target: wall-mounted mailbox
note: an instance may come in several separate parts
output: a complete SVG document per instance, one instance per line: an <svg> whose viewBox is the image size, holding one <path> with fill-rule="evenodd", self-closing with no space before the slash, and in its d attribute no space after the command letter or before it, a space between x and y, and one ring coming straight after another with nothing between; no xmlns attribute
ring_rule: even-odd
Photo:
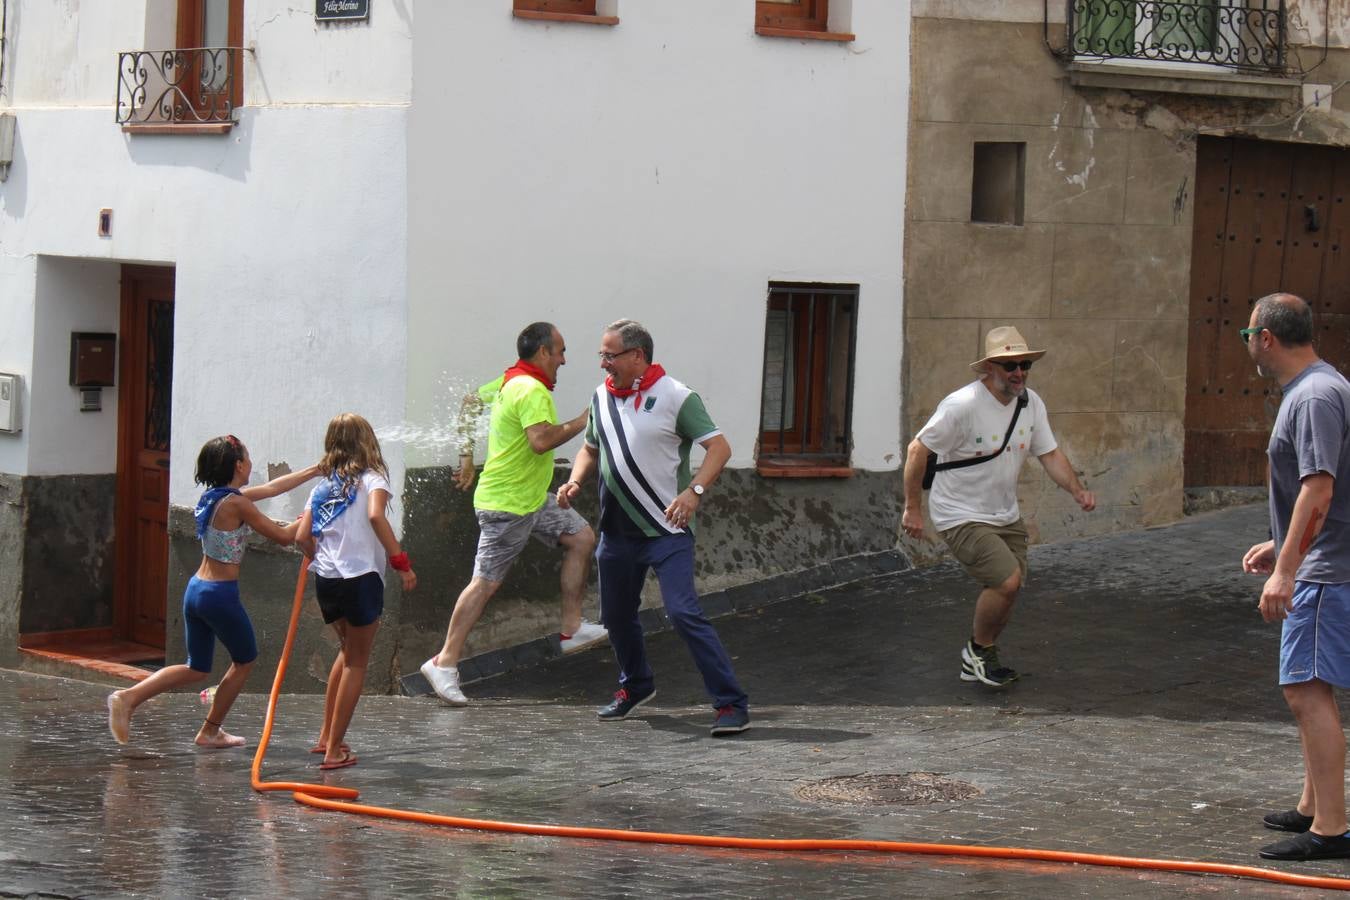
<svg viewBox="0 0 1350 900"><path fill-rule="evenodd" d="M112 387L115 383L116 353L116 335L111 333L72 332L71 336L70 357L70 386L88 388Z"/></svg>
<svg viewBox="0 0 1350 900"><path fill-rule="evenodd" d="M0 373L0 432L17 433L22 430L22 415L20 406L21 386L21 375L7 373Z"/></svg>

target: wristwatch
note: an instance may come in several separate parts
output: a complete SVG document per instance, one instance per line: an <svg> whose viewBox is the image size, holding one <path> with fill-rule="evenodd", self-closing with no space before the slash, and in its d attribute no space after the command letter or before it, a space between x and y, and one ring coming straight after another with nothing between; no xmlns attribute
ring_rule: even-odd
<svg viewBox="0 0 1350 900"><path fill-rule="evenodd" d="M696 495L701 498L705 494L705 489L702 485L694 483L690 485L690 487Z"/></svg>

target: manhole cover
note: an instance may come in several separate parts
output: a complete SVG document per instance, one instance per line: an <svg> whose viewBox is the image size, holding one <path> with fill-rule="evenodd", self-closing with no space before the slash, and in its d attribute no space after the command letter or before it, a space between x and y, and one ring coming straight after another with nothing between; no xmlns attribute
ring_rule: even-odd
<svg viewBox="0 0 1350 900"><path fill-rule="evenodd" d="M801 786L794 791L800 799L821 802L862 805L897 804L921 804L969 799L980 794L979 789L968 783L949 778L936 773L916 772L904 774L867 774L833 777Z"/></svg>

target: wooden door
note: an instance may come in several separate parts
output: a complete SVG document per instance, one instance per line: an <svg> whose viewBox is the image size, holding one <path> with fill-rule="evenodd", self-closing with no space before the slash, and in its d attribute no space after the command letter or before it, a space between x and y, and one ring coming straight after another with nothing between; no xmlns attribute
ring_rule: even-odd
<svg viewBox="0 0 1350 900"><path fill-rule="evenodd" d="M1190 299L1185 427L1185 482L1187 486L1263 485L1266 468L1265 448L1281 395L1277 383L1258 375L1237 332L1247 324L1256 299L1280 290L1296 293L1313 305L1317 352L1343 372L1350 373L1350 255L1344 246L1350 215L1344 199L1350 195L1350 151L1307 145L1201 137L1198 141Z"/></svg>
<svg viewBox="0 0 1350 900"><path fill-rule="evenodd" d="M167 601L169 468L174 298L173 269L123 266L122 275L119 385L119 437L117 484L117 570L115 574L115 622L120 636L152 647L164 648Z"/></svg>

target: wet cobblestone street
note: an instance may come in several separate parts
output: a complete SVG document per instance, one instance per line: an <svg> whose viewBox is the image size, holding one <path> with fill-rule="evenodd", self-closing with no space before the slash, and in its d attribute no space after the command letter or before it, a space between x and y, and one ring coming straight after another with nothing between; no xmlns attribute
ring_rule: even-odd
<svg viewBox="0 0 1350 900"><path fill-rule="evenodd" d="M1277 837L1260 826L1260 814L1295 802L1302 772L1296 732L1274 681L1278 628L1264 625L1255 609L1259 582L1239 573L1240 553L1265 534L1263 506L1203 515L1163 529L1032 549L1032 577L1000 649L1024 675L1012 689L996 694L957 680L959 647L967 635L974 590L950 565L829 589L716 621L751 697L754 728L738 738L711 740L700 683L676 635L665 631L650 640L659 696L627 722L600 724L593 711L614 689L613 661L605 647L467 687L475 705L456 711L426 698L364 697L349 737L360 764L322 777L308 749L317 733L322 697L284 695L263 777L358 787L362 803L489 819L742 836L848 838L1019 846L1257 865L1256 849ZM202 713L194 694L164 695L137 712L130 745L118 747L107 734L103 686L0 671L0 896L145 897L808 897L954 896L1155 897L1161 895L1304 897L1308 891L1252 881L1056 865L871 854L756 853L489 834L382 821L305 808L284 793L256 794L249 787L249 766L262 723L271 673L257 672L229 722L250 741L246 751L201 752L190 743ZM920 805L829 804L796 796L806 783L841 775L934 772L975 786L975 798ZM1289 871L1350 877L1350 865L1286 864Z"/></svg>

